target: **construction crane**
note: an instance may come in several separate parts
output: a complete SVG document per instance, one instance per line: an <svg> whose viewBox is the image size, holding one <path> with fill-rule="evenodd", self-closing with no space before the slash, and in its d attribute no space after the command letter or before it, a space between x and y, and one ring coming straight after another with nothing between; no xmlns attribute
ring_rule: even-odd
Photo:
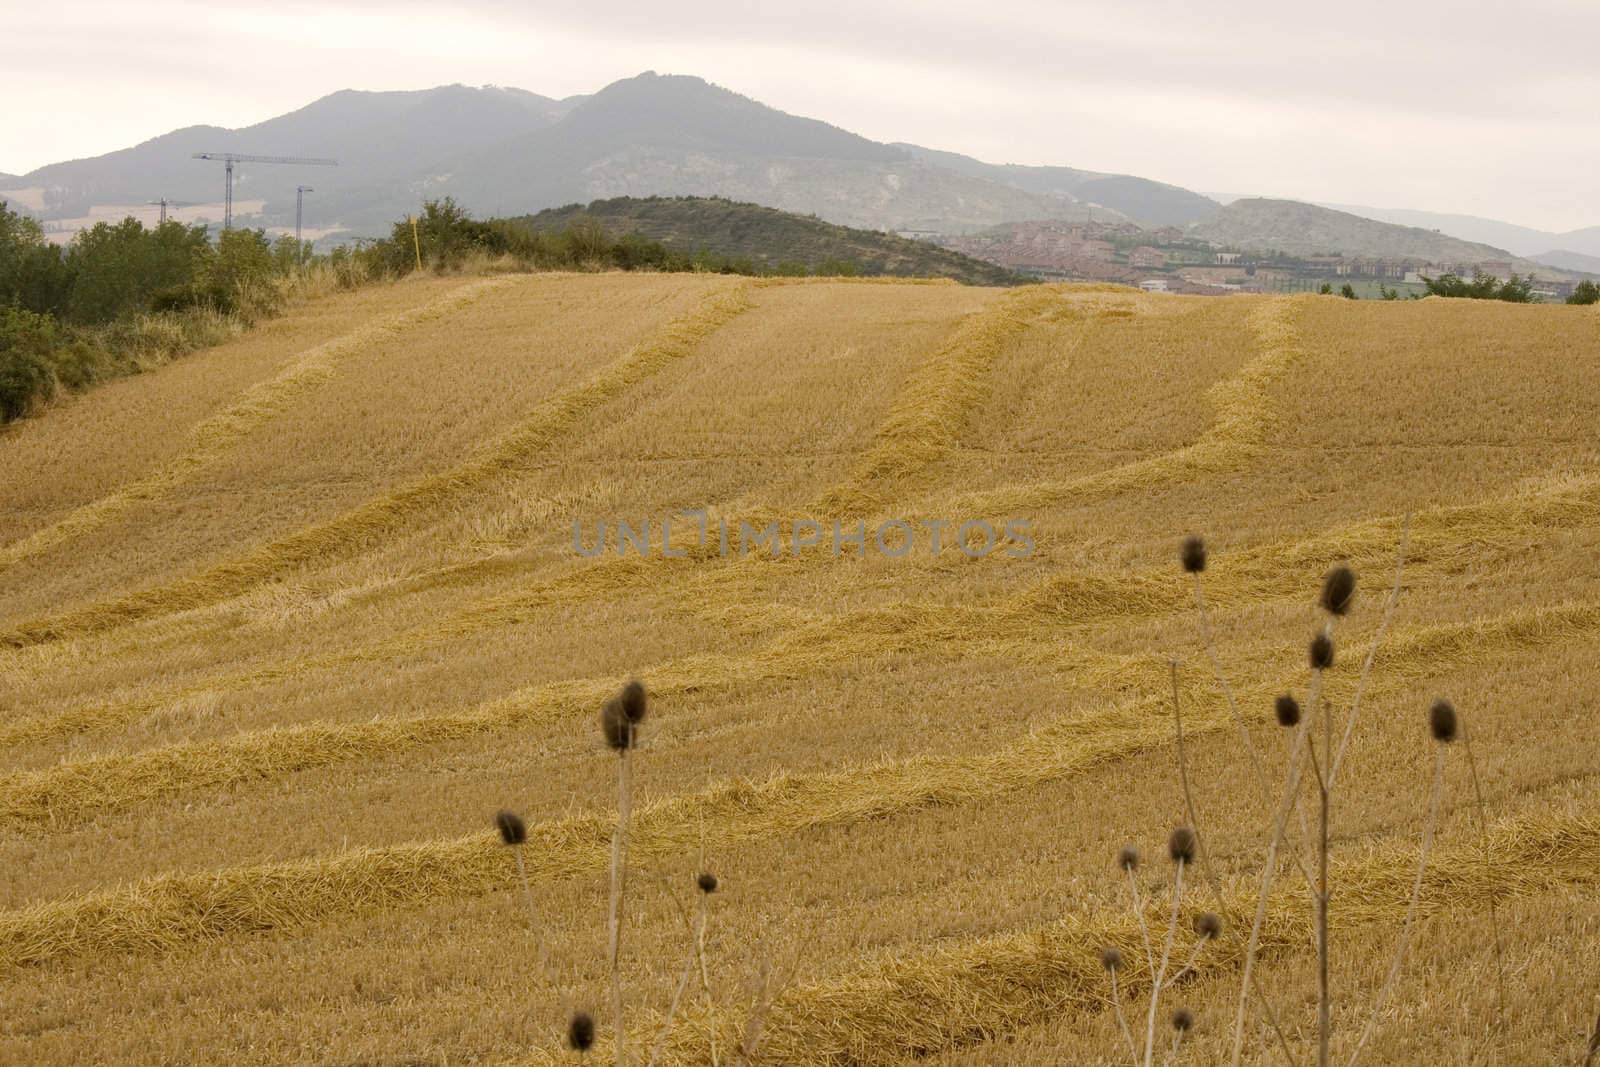
<svg viewBox="0 0 1600 1067"><path fill-rule="evenodd" d="M331 166L338 166L337 161L332 159L270 156L232 153L194 153L192 158L225 162L226 181L225 188L225 208L224 229L231 229L233 181L234 167L236 163L256 163Z"/></svg>
<svg viewBox="0 0 1600 1067"><path fill-rule="evenodd" d="M302 229L303 197L305 193L315 191L311 186L297 185L296 190L296 224L295 233L297 262L303 261Z"/></svg>
<svg viewBox="0 0 1600 1067"><path fill-rule="evenodd" d="M164 225L168 220L168 207L177 208L194 206L193 202L177 201L164 197L158 200L147 201L151 206L160 205L159 225Z"/></svg>

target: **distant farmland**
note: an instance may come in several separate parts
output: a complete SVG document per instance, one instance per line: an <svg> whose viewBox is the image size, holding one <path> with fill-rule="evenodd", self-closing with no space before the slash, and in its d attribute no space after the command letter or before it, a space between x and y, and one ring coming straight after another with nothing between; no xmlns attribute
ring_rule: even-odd
<svg viewBox="0 0 1600 1067"><path fill-rule="evenodd" d="M1478 827L1466 763L1452 761L1408 960L1364 1062L1579 1062L1593 1022L1600 902L1600 804L1593 732L1600 616L1600 316L1592 309L1456 301L1360 302L1314 296L1189 299L1107 286L966 287L945 283L600 274L418 279L315 300L221 347L87 394L0 432L0 886L0 1062L575 1063L559 1042L574 1007L592 1010L607 1043L606 894L618 771L595 723L601 701L636 675L653 697L634 768L633 859L622 964L641 1064L680 977L694 873L716 871L707 949L715 1015L691 997L664 1059L729 1063L767 958L785 973L765 1022L765 1063L1127 1063L1098 952L1138 937L1116 854L1128 842L1144 847L1152 917L1171 877L1163 842L1186 814L1174 758L1169 657L1179 658L1190 775L1230 926L1247 923L1275 797L1257 788L1204 649L1177 549L1185 533L1205 533L1216 644L1274 779L1286 762L1272 697L1303 690L1316 591L1330 563L1349 561L1360 581L1327 695L1350 699L1411 513L1403 589L1368 690L1334 825L1335 1046L1347 1053L1382 987L1410 884L1435 756L1423 722L1430 701L1448 695L1469 723L1489 824ZM1303 1054L1314 1030L1314 961L1302 882L1282 874L1259 972ZM1195 1010L1182 1062L1227 1062L1240 971L1234 951L1208 956L1171 999ZM540 968L514 862L490 822L505 807L527 820L524 858L550 956ZM1504 1013L1484 916L1493 901L1507 962ZM782 554L739 550L739 531L776 522ZM650 552L617 552L617 523L651 529ZM914 532L900 556L874 543L892 519ZM1253 1019L1248 1063L1281 1063ZM795 551L792 519L817 522L820 543ZM865 540L834 553L834 522ZM936 555L923 523L953 524Z"/></svg>

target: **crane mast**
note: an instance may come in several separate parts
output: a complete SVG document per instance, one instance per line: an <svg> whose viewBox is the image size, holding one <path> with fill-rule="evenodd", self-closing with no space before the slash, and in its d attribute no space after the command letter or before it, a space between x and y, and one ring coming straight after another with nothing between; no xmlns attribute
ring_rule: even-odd
<svg viewBox="0 0 1600 1067"><path fill-rule="evenodd" d="M194 159L225 162L225 209L224 230L231 228L233 192L232 188L235 163L252 163L333 166L338 166L337 160L322 158L257 155L226 152L203 152L192 154Z"/></svg>

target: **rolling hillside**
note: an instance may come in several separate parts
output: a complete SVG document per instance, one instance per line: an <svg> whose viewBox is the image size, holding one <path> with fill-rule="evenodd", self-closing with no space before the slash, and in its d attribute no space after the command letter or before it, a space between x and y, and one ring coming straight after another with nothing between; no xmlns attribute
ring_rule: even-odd
<svg viewBox="0 0 1600 1067"><path fill-rule="evenodd" d="M1600 258L1600 226L1564 232L1541 230L1480 217L1409 209L1390 209L1338 204L1323 204L1322 206L1397 225L1435 230L1454 237L1507 250L1517 255L1541 261L1544 254L1564 249Z"/></svg>
<svg viewBox="0 0 1600 1067"><path fill-rule="evenodd" d="M705 250L723 257L748 260L765 270L796 264L811 273L837 273L840 265L853 267L868 276L940 277L974 285L1012 285L1027 281L1028 276L921 241L873 231L848 228L762 206L718 199L653 197L598 200L585 206L576 204L513 220L541 231L560 231L584 217L600 222L612 235L635 234L687 253Z"/></svg>
<svg viewBox="0 0 1600 1067"><path fill-rule="evenodd" d="M55 164L0 183L0 196L68 229L96 218L155 212L148 202L163 197L184 203L181 218L220 218L221 168L189 158L198 151L337 157L339 168L241 165L236 176L236 210L253 223L292 226L295 184L313 184L317 192L305 200L306 224L315 229L377 236L425 198L452 195L479 216L516 214L600 198L661 195L717 196L762 204L856 227L963 232L1011 219L1084 218L1091 212L1070 189L1029 175L1071 173L1088 183L1109 181L1108 176L1055 168L995 168L959 157L872 141L814 119L790 115L695 77L648 73L614 83L591 95L555 100L513 88L449 86L417 92L339 92L286 115L235 131L202 125L178 130L134 147L95 158ZM1202 198L1156 183L1119 178L1098 188L1096 218L1118 217L1122 203L1163 214Z"/></svg>
<svg viewBox="0 0 1600 1067"><path fill-rule="evenodd" d="M937 151L912 145L902 145L916 157L952 170L1046 196L1066 196L1103 207L1147 226L1183 226L1212 217L1221 207L1216 201L1183 188L1128 175L1114 175L1061 167L990 164L956 153ZM1102 213L1100 221L1108 221L1108 213Z"/></svg>
<svg viewBox="0 0 1600 1067"><path fill-rule="evenodd" d="M293 220L295 184L314 184L318 194L307 198L307 220L317 226L338 218L334 206L366 200L387 175L392 187L374 207L389 222L416 204L406 182L423 166L548 126L571 105L515 89L475 88L458 85L413 92L338 92L290 113L236 131L210 126L188 127L104 156L49 165L7 183L37 191L16 199L48 219L84 215L95 205L116 204L139 208L160 197L199 204L220 203L224 183L221 165L190 158L195 152L229 152L340 159L339 168L240 164L235 179L235 198L241 202L265 201L260 209L271 221Z"/></svg>
<svg viewBox="0 0 1600 1067"><path fill-rule="evenodd" d="M1399 984L1362 1062L1579 1062L1593 1014L1593 950L1600 919L1600 798L1593 756L1594 641L1600 629L1600 319L1594 309L1437 300L1390 303L1315 297L1188 299L1107 286L964 287L951 284L669 275L548 274L423 278L305 302L238 340L22 420L0 441L0 1063L560 1063L569 1012L595 1011L602 1037L587 1062L611 1063L605 910L620 761L596 729L600 703L636 674L652 698L632 766L631 863L620 957L634 1054L643 1063L685 968L696 872L714 870L702 983L685 997L659 1063L727 1063L764 988L763 1064L1110 1063L1127 1059L1100 950L1120 945L1130 1011L1150 980L1119 848L1145 850L1135 877L1154 925L1178 878L1164 846L1191 793L1210 859L1183 899L1171 954L1195 964L1162 1007L1195 1010L1181 1062L1224 1063L1275 791L1295 744L1274 722L1273 697L1307 692L1306 644L1324 571L1343 559L1359 578L1323 693L1334 710L1351 703L1367 650L1383 635L1333 819L1336 1051L1342 1064L1379 996L1412 888L1436 764L1445 790ZM1270 898L1258 972L1305 1064L1315 983L1305 887L1289 862ZM1229 690L1214 679L1177 545L1192 530L1210 539L1203 584ZM1465 751L1430 741L1425 709L1446 695L1462 710L1488 820L1478 825ZM935 549L923 524L903 554L892 521L998 524L991 550L977 527ZM794 544L795 519L866 530L860 548ZM783 550L739 553L738 530L778 520ZM527 843L508 849L491 821L505 807L527 820ZM618 551L617 522L651 528L649 553ZM1252 1014L1248 1064L1281 1063ZM1214 946L1189 932L1202 906L1226 923ZM1186 777L1177 775L1173 697L1181 699ZM1506 962L1500 1020L1491 906Z"/></svg>
<svg viewBox="0 0 1600 1067"><path fill-rule="evenodd" d="M1386 259L1409 259L1450 264L1514 259L1506 250L1465 241L1430 230L1396 225L1291 200L1245 199L1232 202L1209 219L1190 228L1190 235L1223 247L1263 252L1275 251L1300 256L1329 254Z"/></svg>

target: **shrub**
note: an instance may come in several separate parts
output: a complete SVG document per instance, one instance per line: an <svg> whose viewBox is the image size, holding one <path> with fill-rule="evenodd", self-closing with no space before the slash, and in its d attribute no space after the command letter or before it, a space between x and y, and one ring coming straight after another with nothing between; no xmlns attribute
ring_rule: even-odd
<svg viewBox="0 0 1600 1067"><path fill-rule="evenodd" d="M1586 280L1576 286L1572 295L1567 298L1566 303L1570 305L1594 305L1600 302L1600 285L1591 280Z"/></svg>
<svg viewBox="0 0 1600 1067"><path fill-rule="evenodd" d="M38 401L48 399L53 395L56 382L52 356L62 341L59 329L51 317L12 307L0 307L0 419L8 421L25 415Z"/></svg>
<svg viewBox="0 0 1600 1067"><path fill-rule="evenodd" d="M1432 295L1451 298L1491 299L1520 303L1531 303L1535 301L1532 278L1520 276L1514 273L1504 282L1494 276L1477 270L1470 281L1452 273L1447 273L1435 279L1424 278L1428 291Z"/></svg>

